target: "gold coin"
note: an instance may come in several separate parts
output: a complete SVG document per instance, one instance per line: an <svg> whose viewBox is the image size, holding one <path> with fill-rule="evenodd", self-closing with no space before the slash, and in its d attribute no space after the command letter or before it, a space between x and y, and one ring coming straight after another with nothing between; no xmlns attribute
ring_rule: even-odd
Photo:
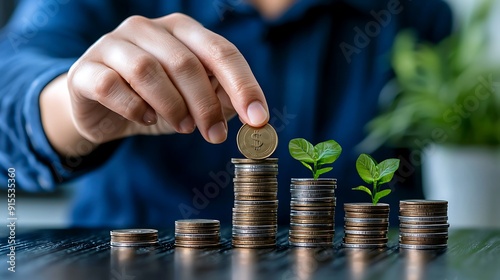
<svg viewBox="0 0 500 280"><path fill-rule="evenodd" d="M275 130L271 125L267 124L262 127L258 128L252 127L245 123L240 129L237 135L237 143L239 151L246 157L250 159L264 159L272 155L276 148L278 144L278 138L277 134Z"/></svg>

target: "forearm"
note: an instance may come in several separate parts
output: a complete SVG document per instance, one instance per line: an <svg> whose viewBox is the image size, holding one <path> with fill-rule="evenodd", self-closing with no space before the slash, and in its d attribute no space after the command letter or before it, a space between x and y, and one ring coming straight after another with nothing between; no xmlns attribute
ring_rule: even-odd
<svg viewBox="0 0 500 280"><path fill-rule="evenodd" d="M93 151L97 145L87 140L79 134L72 120L70 99L66 79L67 75L63 74L55 79L46 86L41 93L40 98L40 107L42 124L47 138L53 147L60 155L73 157L77 157L86 155Z"/></svg>
<svg viewBox="0 0 500 280"><path fill-rule="evenodd" d="M47 21L33 32L33 20L53 9L53 1L37 2L35 6L31 0L23 0L18 3L16 11L4 29L0 30L0 96L0 169L5 170L11 167L16 168L19 184L23 189L32 191L51 190L59 183L74 177L83 172L98 166L108 159L119 143L101 144L97 151L86 157L74 156L86 154L96 148L80 138L71 122L67 90L64 86L64 78L53 80L57 76L64 75L87 48L105 32L114 28L127 15L121 15L113 5L123 5L109 1L99 1L85 0L60 3L57 8L58 12L50 16Z"/></svg>

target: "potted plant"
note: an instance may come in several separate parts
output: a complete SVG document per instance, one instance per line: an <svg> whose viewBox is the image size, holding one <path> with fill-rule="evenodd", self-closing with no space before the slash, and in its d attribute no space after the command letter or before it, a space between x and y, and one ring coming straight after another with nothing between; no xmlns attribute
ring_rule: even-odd
<svg viewBox="0 0 500 280"><path fill-rule="evenodd" d="M302 138L296 138L289 141L289 151L292 157L297 160L312 172L312 178L292 178L290 190L291 192L291 219L289 237L289 243L293 246L313 247L324 246L332 246L334 241L334 220L336 199L335 197L336 179L332 178L320 178L318 177L332 170L331 164L339 157L342 151L341 146L333 140L322 142L314 146L309 142Z"/></svg>
<svg viewBox="0 0 500 280"><path fill-rule="evenodd" d="M391 189L382 189L381 186L391 181L396 171L399 167L400 159L387 159L378 163L370 156L366 154L361 154L356 161L356 169L361 179L367 183L372 185L371 189L365 186L359 186L352 189L366 192L371 198L371 203L344 203L345 217L345 227L344 246L351 248L381 248L386 246L388 240L387 235L389 223L389 213L390 209L389 204L383 203L379 203L379 200L391 193Z"/></svg>
<svg viewBox="0 0 500 280"><path fill-rule="evenodd" d="M455 32L444 40L437 44L418 41L412 33L404 32L398 35L393 48L392 63L395 73L395 81L382 92L380 101L384 100L383 113L368 123L369 135L360 145L361 150L374 150L385 143L408 147L413 149L407 161L415 168L422 167L424 193L427 199L441 199L449 201L449 223L456 227L485 226L500 227L500 219L496 216L500 211L500 204L497 200L500 196L500 85L500 64L492 66L487 55L488 29L484 27L490 16L492 1L481 1L468 20Z"/></svg>

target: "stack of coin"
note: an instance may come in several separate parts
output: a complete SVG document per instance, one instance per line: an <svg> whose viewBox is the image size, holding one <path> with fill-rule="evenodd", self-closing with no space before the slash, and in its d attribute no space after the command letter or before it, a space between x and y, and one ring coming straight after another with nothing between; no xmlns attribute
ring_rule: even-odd
<svg viewBox="0 0 500 280"><path fill-rule="evenodd" d="M110 231L111 241L111 246L123 247L146 246L158 245L158 231L155 229L122 229L120 230L114 230Z"/></svg>
<svg viewBox="0 0 500 280"><path fill-rule="evenodd" d="M261 160L247 159L237 159L233 158L231 162L235 165L234 190L235 199L233 213L232 243L234 247L251 248L260 248L276 246L277 222L277 214L278 202L277 197L278 183L276 177L278 173L278 160L275 158L269 158Z"/></svg>
<svg viewBox="0 0 500 280"><path fill-rule="evenodd" d="M218 220L202 219L187 219L185 220L177 220L175 223L175 246L181 247L198 248L215 247L220 245L220 223Z"/></svg>
<svg viewBox="0 0 500 280"><path fill-rule="evenodd" d="M292 178L291 183L291 205L289 240L289 244L294 246L309 247L332 246L334 239L334 221L336 200L335 195L336 183L336 179L298 179Z"/></svg>
<svg viewBox="0 0 500 280"><path fill-rule="evenodd" d="M406 200L400 202L400 235L399 237L400 247L406 249L443 249L447 247L448 233L449 224L447 215L448 207L448 202L440 200Z"/></svg>
<svg viewBox="0 0 500 280"><path fill-rule="evenodd" d="M350 248L382 248L387 246L388 237L387 236L389 224L389 204L381 203L374 205L371 203L344 203L345 217L345 224L344 229L345 233L343 246Z"/></svg>

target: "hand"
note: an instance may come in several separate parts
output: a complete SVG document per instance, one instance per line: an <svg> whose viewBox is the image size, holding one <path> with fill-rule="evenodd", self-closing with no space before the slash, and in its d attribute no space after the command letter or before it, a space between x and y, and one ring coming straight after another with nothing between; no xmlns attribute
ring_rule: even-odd
<svg viewBox="0 0 500 280"><path fill-rule="evenodd" d="M137 16L130 17L113 31L100 38L70 69L67 80L71 102L73 122L78 132L86 139L96 144L132 135L145 134L192 133L196 127L207 141L213 143L221 143L227 138L227 120L237 113L242 121L254 126L262 126L268 121L269 115L265 98L262 91L244 58L234 45L222 37L208 30L191 18L181 14L174 14L156 19L149 19ZM96 129L104 122L108 123L106 133L97 133Z"/></svg>

